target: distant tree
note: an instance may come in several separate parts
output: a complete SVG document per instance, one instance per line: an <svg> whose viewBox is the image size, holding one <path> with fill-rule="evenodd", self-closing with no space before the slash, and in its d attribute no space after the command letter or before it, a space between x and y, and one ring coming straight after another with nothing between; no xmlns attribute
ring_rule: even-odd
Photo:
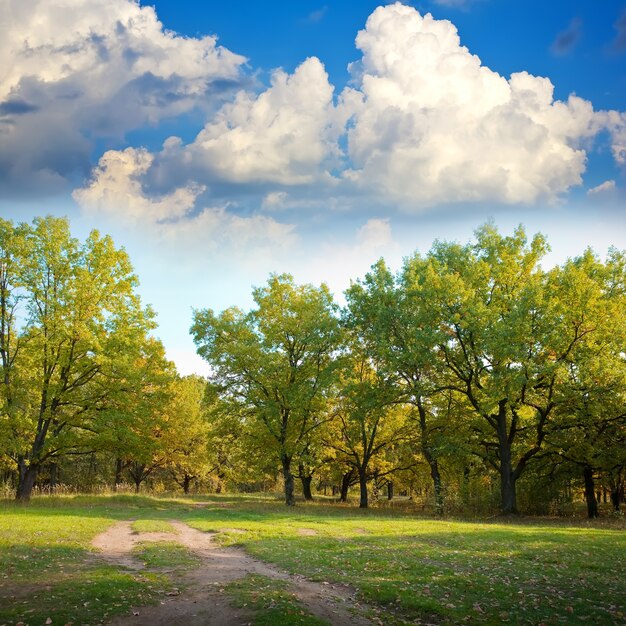
<svg viewBox="0 0 626 626"><path fill-rule="evenodd" d="M443 485L440 464L442 434L447 428L449 433L456 429L454 425L435 418L434 409L438 395L447 390L447 384L441 377L443 365L436 357L436 344L439 338L439 328L432 323L427 306L421 300L419 282L424 270L425 262L421 257L415 256L407 261L401 275L396 280L382 259L376 263L362 281L357 281L346 291L347 303L345 322L363 343L366 354L376 360L378 370L395 379L396 402L410 405L414 410L410 412L418 446L421 454L428 464L432 480L436 512L443 513Z"/></svg>
<svg viewBox="0 0 626 626"><path fill-rule="evenodd" d="M383 372L377 369L374 361L355 342L348 357L343 360L342 376L339 381L333 412L335 418L327 433L326 445L335 449L347 465L353 468L358 478L360 493L359 508L367 508L369 503L367 483L374 476L381 477L397 469L393 464L384 464L385 455L395 446L399 445L407 437L407 415L403 406L395 401L397 397L393 379L387 378Z"/></svg>
<svg viewBox="0 0 626 626"><path fill-rule="evenodd" d="M199 376L188 376L176 380L170 385L171 391L170 399L165 411L165 425L161 442L164 458L164 466L185 494L189 493L191 482L204 479L212 470L212 461L209 449L209 425L203 402L207 382Z"/></svg>

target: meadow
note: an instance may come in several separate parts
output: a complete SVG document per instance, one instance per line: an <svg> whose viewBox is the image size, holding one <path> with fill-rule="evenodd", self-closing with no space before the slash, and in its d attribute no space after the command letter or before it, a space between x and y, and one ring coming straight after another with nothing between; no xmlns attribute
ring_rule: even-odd
<svg viewBox="0 0 626 626"><path fill-rule="evenodd" d="M195 555L173 542L137 546L135 553L146 566L137 572L105 562L91 546L92 539L118 521L132 520L136 532L168 532L169 520L179 520L198 530L212 532L223 546L238 545L251 555L281 569L323 583L348 585L367 607L373 624L580 624L591 621L597 624L626 624L626 526L623 519L604 518L597 521L518 518L499 518L477 521L427 518L401 506L362 510L329 502L303 503L287 508L274 497L229 495L182 498L116 495L35 497L29 504L0 503L0 624L104 624L117 615L129 614L131 607L154 604L176 588L176 573L197 566ZM224 588L233 603L249 607L254 624L323 624L318 619L307 615L285 589L252 576Z"/></svg>

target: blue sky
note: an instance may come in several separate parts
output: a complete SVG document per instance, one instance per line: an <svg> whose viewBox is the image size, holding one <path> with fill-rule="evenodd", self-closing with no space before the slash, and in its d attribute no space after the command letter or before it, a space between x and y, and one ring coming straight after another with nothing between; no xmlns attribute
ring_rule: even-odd
<svg viewBox="0 0 626 626"><path fill-rule="evenodd" d="M292 272L298 281L328 282L339 300L350 279L360 276L382 255L396 268L416 249L426 252L434 239L469 240L477 226L491 219L505 232L522 222L530 233L544 232L553 248L545 264L558 263L591 245L602 256L610 245L626 249L626 5L625 1L437 0L383 5L373 2L197 2L109 0L2 0L0 68L0 215L23 222L43 214L68 215L78 237L97 227L128 250L140 279L142 298L159 312L159 335L182 372L206 372L188 336L192 307L251 306L250 288L264 282L270 272Z"/></svg>

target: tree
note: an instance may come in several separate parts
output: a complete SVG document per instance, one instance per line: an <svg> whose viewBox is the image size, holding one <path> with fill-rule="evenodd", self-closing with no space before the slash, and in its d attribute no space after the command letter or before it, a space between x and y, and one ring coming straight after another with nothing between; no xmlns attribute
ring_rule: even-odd
<svg viewBox="0 0 626 626"><path fill-rule="evenodd" d="M16 228L5 222L2 226L3 268L1 353L3 357L3 421L7 430L14 434L14 441L9 452L19 471L17 499L29 499L39 471L44 464L62 455L84 453L93 449L94 436L103 425L100 418L115 395L126 393L118 383L117 369L139 352L153 324L151 312L142 308L134 290L137 283L126 253L116 249L111 239L93 231L83 244L71 236L67 220L49 217L36 219L31 227L21 223Z"/></svg>
<svg viewBox="0 0 626 626"><path fill-rule="evenodd" d="M420 258L408 262L417 269L413 284L427 313L430 327L436 329L438 357L444 365L448 388L464 396L478 419L473 425L479 446L476 451L498 471L500 477L502 513L517 512L516 482L529 462L540 450L546 435L546 425L556 405L556 386L561 370L578 339L571 329L561 328L560 345L556 345L557 332L551 317L554 297L546 287L545 275L538 264L548 247L543 237L536 235L529 246L521 226L511 237L502 237L493 226L487 225L477 231L475 244L462 245L437 242L424 262Z"/></svg>
<svg viewBox="0 0 626 626"><path fill-rule="evenodd" d="M374 474L381 477L396 470L393 464L382 468L384 454L404 439L406 435L406 415L401 405L395 401L397 396L394 380L386 377L384 371L377 369L375 361L362 351L357 341L353 341L350 354L345 360L333 411L336 418L331 427L326 444L339 452L349 466L353 467L358 477L360 492L360 509L369 507L367 484Z"/></svg>
<svg viewBox="0 0 626 626"><path fill-rule="evenodd" d="M424 261L416 255L406 264L403 272L396 281L382 259L377 262L363 280L353 283L346 293L348 303L345 318L346 323L364 344L367 354L376 360L379 367L395 378L397 394L396 402L404 402L415 408L416 418L412 421L417 427L420 450L429 467L434 488L435 508L439 514L443 513L443 491L440 467L440 447L437 442L447 424L435 419L433 412L433 402L436 396L447 388L438 375L441 368L434 350L438 337L438 328L432 325L425 303L421 302L421 290L413 284L423 273Z"/></svg>
<svg viewBox="0 0 626 626"><path fill-rule="evenodd" d="M575 328L579 339L569 354L560 385L559 403L547 443L550 451L577 468L583 477L588 516L592 518L599 516L594 477L599 473L605 475L611 483L614 505L619 510L619 498L614 495L620 488L620 482L626 463L626 359L624 352L626 341L626 256L614 249L604 264L588 249L584 254L552 272L550 287L559 296L560 308L554 311L564 325Z"/></svg>
<svg viewBox="0 0 626 626"><path fill-rule="evenodd" d="M284 480L285 500L287 505L295 504L292 461L301 454L310 435L325 419L324 406L327 400L324 394L333 382L335 367L334 354L339 345L340 333L332 297L325 284L318 288L311 285L296 286L289 275L272 275L265 287L254 289L253 294L256 308L247 313L233 307L217 315L211 310L195 311L192 331L198 352L212 367L214 381L220 385L223 393L238 404L246 420L265 434L267 449L281 465Z"/></svg>
<svg viewBox="0 0 626 626"><path fill-rule="evenodd" d="M165 412L165 426L161 440L164 457L164 466L172 476L175 482L188 494L192 481L204 478L212 470L209 452L209 425L203 404L206 385L206 381L198 376L189 376L173 380L171 384L171 397Z"/></svg>

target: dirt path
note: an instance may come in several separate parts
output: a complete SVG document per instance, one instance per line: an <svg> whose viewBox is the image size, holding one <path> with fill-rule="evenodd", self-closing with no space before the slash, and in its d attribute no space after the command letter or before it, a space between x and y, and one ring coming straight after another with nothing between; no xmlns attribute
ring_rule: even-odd
<svg viewBox="0 0 626 626"><path fill-rule="evenodd" d="M135 608L130 615L116 618L110 624L117 626L184 626L229 626L250 624L251 614L244 609L233 608L223 590L224 584L252 573L287 582L290 590L312 614L336 626L365 626L373 624L362 615L366 608L356 602L351 591L343 586L312 582L302 577L290 575L272 566L252 558L241 549L220 547L214 542L210 533L202 532L174 520L175 533L132 533L131 522L119 522L94 539L93 546L101 551L100 557L113 564L137 571L143 569L143 564L133 557L131 550L138 542L155 541L177 541L201 557L202 563L198 568L191 569L179 579L185 590L179 595L165 597L158 606Z"/></svg>

